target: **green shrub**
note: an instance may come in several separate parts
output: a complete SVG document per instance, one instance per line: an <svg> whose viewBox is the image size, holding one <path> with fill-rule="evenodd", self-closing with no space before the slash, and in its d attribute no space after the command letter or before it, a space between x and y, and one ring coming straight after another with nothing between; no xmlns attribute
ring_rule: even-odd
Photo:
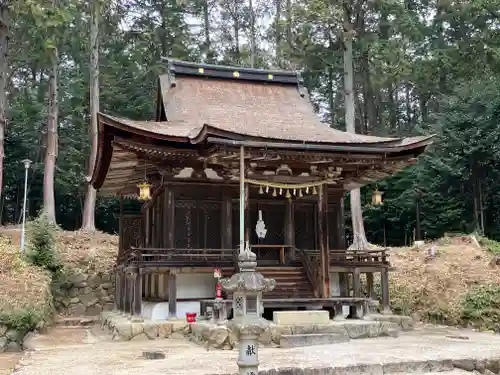
<svg viewBox="0 0 500 375"><path fill-rule="evenodd" d="M498 330L500 327L500 285L495 284L491 284L476 288L468 292L464 298L462 304L461 318L464 323L471 324L481 329Z"/></svg>
<svg viewBox="0 0 500 375"><path fill-rule="evenodd" d="M35 220L30 223L28 234L28 245L26 253L27 259L30 263L43 269L48 270L55 279L62 268L62 262L61 262L57 251L55 237L56 226L49 220L46 214L42 212Z"/></svg>
<svg viewBox="0 0 500 375"><path fill-rule="evenodd" d="M479 237L478 235L478 240L479 244L490 252L494 254L500 254L500 242L490 239L486 237Z"/></svg>
<svg viewBox="0 0 500 375"><path fill-rule="evenodd" d="M50 306L40 309L32 306L21 309L9 312L0 312L0 325L5 325L10 329L14 329L21 332L26 332L34 330L40 322L45 321L49 317L51 310Z"/></svg>

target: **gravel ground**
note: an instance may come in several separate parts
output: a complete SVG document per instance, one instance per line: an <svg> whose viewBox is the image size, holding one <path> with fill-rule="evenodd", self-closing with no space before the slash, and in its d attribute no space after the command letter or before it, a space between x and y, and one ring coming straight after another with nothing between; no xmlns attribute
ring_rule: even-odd
<svg viewBox="0 0 500 375"><path fill-rule="evenodd" d="M236 372L236 351L206 351L201 347L186 341L173 339L153 341L112 342L99 328L75 328L59 327L53 329L49 334L36 337L29 343L34 350L25 354L22 364L16 375L124 375L140 374L185 375L232 374ZM415 331L403 334L398 338L381 338L353 340L347 343L289 349L267 348L260 349L261 370L283 367L315 368L351 366L355 364L384 364L401 362L440 361L445 359L500 358L500 336L489 333L481 333L454 329L421 327ZM162 350L167 355L165 360L150 360L142 359L142 350ZM422 373L432 374L433 368L422 368ZM458 375L466 373L455 370L446 373L450 375ZM409 371L401 370L403 374Z"/></svg>

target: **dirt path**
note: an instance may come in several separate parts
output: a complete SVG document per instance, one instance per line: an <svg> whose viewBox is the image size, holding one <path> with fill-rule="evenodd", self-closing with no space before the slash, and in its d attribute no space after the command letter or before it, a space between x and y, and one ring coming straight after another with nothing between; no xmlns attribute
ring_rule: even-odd
<svg viewBox="0 0 500 375"><path fill-rule="evenodd" d="M237 351L206 351L201 347L184 340L174 340L114 342L96 326L91 328L55 328L47 334L33 338L29 344L35 349L26 353L22 360L22 367L15 375L125 375L140 374L185 375L234 374L237 370L236 363ZM443 370L443 366L450 365L453 360L461 359L466 360L493 358L500 359L500 335L455 330L446 328L434 329L423 328L397 338L360 339L340 344L289 349L265 348L260 351L261 370L296 367L302 369L307 368L307 374L314 374L313 369L349 366L349 373L356 373L355 366L373 366L390 373L432 373ZM142 358L142 350L162 350L167 355L165 360L147 360ZM460 375L460 370L453 370L446 374Z"/></svg>
<svg viewBox="0 0 500 375"><path fill-rule="evenodd" d="M20 353L0 353L0 375L10 375L21 358L22 354Z"/></svg>

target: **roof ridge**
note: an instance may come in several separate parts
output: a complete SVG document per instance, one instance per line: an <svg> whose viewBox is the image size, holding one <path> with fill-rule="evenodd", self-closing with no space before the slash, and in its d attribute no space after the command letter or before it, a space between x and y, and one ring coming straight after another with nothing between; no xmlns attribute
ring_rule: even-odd
<svg viewBox="0 0 500 375"><path fill-rule="evenodd" d="M213 78L222 79L228 79L237 81L266 82L272 84L285 84L296 85L300 88L303 87L303 79L299 71L272 70L242 67L198 63L166 58L162 58L162 61L167 62L168 70L167 74L172 77L175 83L175 75Z"/></svg>

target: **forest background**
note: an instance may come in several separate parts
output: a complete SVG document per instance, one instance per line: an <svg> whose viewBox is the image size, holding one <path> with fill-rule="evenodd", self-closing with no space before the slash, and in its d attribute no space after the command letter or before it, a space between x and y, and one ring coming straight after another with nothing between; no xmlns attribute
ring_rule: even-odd
<svg viewBox="0 0 500 375"><path fill-rule="evenodd" d="M23 159L28 158L34 162L28 180L28 217L34 217L44 204L44 193L54 191L53 208L57 223L66 230L81 228L86 195L92 134L90 101L98 95L98 109L109 114L141 120L154 119L157 76L166 69L161 59L166 56L184 60L228 65L301 70L314 105L325 125L344 130L344 32L347 25L354 30L353 51L356 133L397 137L436 133L435 143L417 164L389 179L361 190L366 233L369 241L376 244L403 245L412 241L418 216L423 237L436 238L447 232L476 232L500 240L500 0L347 0L336 2L321 0L13 0L0 2L0 141L3 145L3 176L0 212L2 224L19 223L21 219L24 183ZM97 197L95 220L96 228L112 233L117 231L118 200ZM375 187L384 192L384 205L372 207L370 197ZM349 205L346 199L346 227L349 239L351 225ZM89 90L98 76L100 93ZM137 210L137 203L128 200L126 210ZM46 169L54 169L53 183Z"/></svg>

